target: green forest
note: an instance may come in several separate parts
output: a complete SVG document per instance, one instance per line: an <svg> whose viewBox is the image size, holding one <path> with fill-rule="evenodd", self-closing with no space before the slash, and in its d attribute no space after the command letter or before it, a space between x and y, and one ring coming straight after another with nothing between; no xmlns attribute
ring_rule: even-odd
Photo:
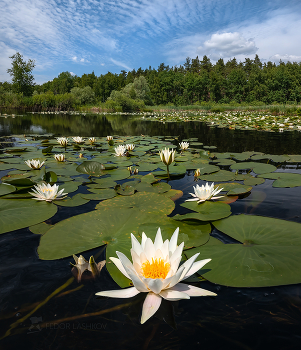
<svg viewBox="0 0 301 350"><path fill-rule="evenodd" d="M34 78L32 73L35 63L31 60L25 62L21 54L17 53L11 57L13 66L8 71L12 78L12 83L6 82L0 83L0 106L5 107L26 107L39 110L60 109L58 110L75 109L81 106L91 106L100 107L110 111L138 111L144 110L149 106L186 106L191 105L202 106L218 104L261 106L261 105L282 104L298 105L301 100L301 62L280 62L276 64L270 61L263 64L257 54L254 59L246 58L244 62L239 62L234 58L226 62L221 58L214 65L206 55L201 60L197 57L193 59L188 57L183 65L172 67L161 63L158 68L139 69L130 71L123 70L118 74L108 73L97 77L94 72L80 76L74 76L69 72L62 72L56 78L41 85L34 84Z"/></svg>

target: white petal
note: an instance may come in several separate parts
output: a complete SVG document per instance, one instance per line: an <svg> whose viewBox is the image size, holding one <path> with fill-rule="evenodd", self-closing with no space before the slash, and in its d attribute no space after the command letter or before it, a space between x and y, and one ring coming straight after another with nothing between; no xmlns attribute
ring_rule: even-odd
<svg viewBox="0 0 301 350"><path fill-rule="evenodd" d="M163 241L161 233L161 231L160 226L157 231L156 238L155 236L154 246L155 250L160 249L161 249L162 245L163 245Z"/></svg>
<svg viewBox="0 0 301 350"><path fill-rule="evenodd" d="M163 285L163 284L162 280L158 279L148 279L151 281L148 281L148 288L153 292L156 294L159 294L161 292Z"/></svg>
<svg viewBox="0 0 301 350"><path fill-rule="evenodd" d="M167 262L167 257L169 262L169 240L167 240L169 239L165 240L161 248L161 249L163 256L163 260Z"/></svg>
<svg viewBox="0 0 301 350"><path fill-rule="evenodd" d="M132 249L136 251L135 252L139 255L141 254L143 250L140 244L134 235L131 232L131 239L132 245Z"/></svg>
<svg viewBox="0 0 301 350"><path fill-rule="evenodd" d="M144 251L145 245L145 244L147 237L145 233L143 231L142 235L141 246Z"/></svg>
<svg viewBox="0 0 301 350"><path fill-rule="evenodd" d="M174 276L173 275L170 282L167 286L168 288L172 287L179 282L180 278L185 267L184 268L182 264Z"/></svg>
<svg viewBox="0 0 301 350"><path fill-rule="evenodd" d="M213 292L200 288L194 286L181 283L178 283L178 284L168 290L176 291L185 293L190 296L216 296L217 294Z"/></svg>
<svg viewBox="0 0 301 350"><path fill-rule="evenodd" d="M191 257L186 261L183 263L182 267L184 267L184 269L180 278L181 281L189 271L193 264L196 259L200 253L197 253Z"/></svg>
<svg viewBox="0 0 301 350"><path fill-rule="evenodd" d="M162 298L158 295L151 292L149 293L148 293L144 302L142 312L141 320L141 324L145 323L150 317L154 315L157 310L159 309L161 302Z"/></svg>
<svg viewBox="0 0 301 350"><path fill-rule="evenodd" d="M147 259L151 262L152 262L152 258L156 257L155 256L155 252L154 245L151 239L149 238L147 238L145 245L144 252L146 255Z"/></svg>
<svg viewBox="0 0 301 350"><path fill-rule="evenodd" d="M184 242L182 242L176 249L172 255L170 256L170 260L171 264L175 261L180 257L182 256L183 246L184 248Z"/></svg>
<svg viewBox="0 0 301 350"><path fill-rule="evenodd" d="M131 279L134 286L139 292L149 292L146 285L143 282L137 275L134 271L130 272L129 273L130 279Z"/></svg>
<svg viewBox="0 0 301 350"><path fill-rule="evenodd" d="M210 261L212 260L210 259L205 259L198 261L193 264L190 269L182 279L183 280L184 280L189 277L196 272L201 269L204 265Z"/></svg>
<svg viewBox="0 0 301 350"><path fill-rule="evenodd" d="M125 270L128 274L129 276L129 272L130 272L135 269L134 268L131 261L126 257L123 253L116 251L116 253L123 266Z"/></svg>
<svg viewBox="0 0 301 350"><path fill-rule="evenodd" d="M162 290L160 294L163 298L170 301L174 301L182 299L190 299L189 295L185 293L182 292L169 289L165 289L167 290Z"/></svg>
<svg viewBox="0 0 301 350"><path fill-rule="evenodd" d="M174 232L170 240L169 245L169 253L170 251L172 255L173 254L177 247L177 243L179 231L179 226Z"/></svg>
<svg viewBox="0 0 301 350"><path fill-rule="evenodd" d="M123 275L129 279L130 279L129 275L128 274L124 268L120 260L116 258L112 257L110 257L110 260L113 262Z"/></svg>
<svg viewBox="0 0 301 350"><path fill-rule="evenodd" d="M129 298L134 296L140 293L135 287L130 287L132 288L127 288L119 290L114 290L104 291L96 293L96 295L101 296L105 296L115 298Z"/></svg>

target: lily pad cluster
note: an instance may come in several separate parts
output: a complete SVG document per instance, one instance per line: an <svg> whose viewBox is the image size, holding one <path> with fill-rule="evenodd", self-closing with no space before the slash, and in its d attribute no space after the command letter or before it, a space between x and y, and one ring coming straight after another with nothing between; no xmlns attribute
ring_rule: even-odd
<svg viewBox="0 0 301 350"><path fill-rule="evenodd" d="M297 252L299 248L298 234L301 230L299 224L278 220L275 228L275 220L251 215L231 216L231 203L249 194L255 186L260 186L267 179L275 179L273 187L292 187L301 185L299 174L279 172L277 166L284 162L296 163L301 160L299 155L267 155L257 152L229 153L218 153L214 146L205 146L196 139L181 140L189 143L189 148L182 151L177 138L138 136L131 137L95 138L92 145L89 139L81 139L80 144L70 139L66 146L60 145L54 135L28 136L14 135L15 147L5 148L0 157L0 170L2 177L0 187L0 234L28 227L33 233L42 235L38 251L40 259L51 260L69 257L106 244L107 268L114 280L122 287L129 286L129 282L108 259L118 250L130 258L131 232L140 240L143 231L152 239L160 226L164 238L170 238L176 227L180 229L179 241L184 243L184 253L188 258L194 251L201 252L200 259L211 258L209 271L203 275L211 282L233 286L263 286L301 282L301 275L290 272L293 264L283 264L280 257L288 256L290 248ZM196 183L213 182L222 189L223 197L215 201L195 202L184 202L182 196L192 191L192 186ZM50 202L33 200L31 193L33 187L41 183L57 185L68 194L67 198ZM81 206L83 212L52 225L51 219L57 212L58 206L67 207ZM165 164L160 160L159 151L165 148L174 149L175 153L168 174ZM225 244L211 236L213 227L236 240L238 244ZM135 145L122 156L116 156L115 147L128 144ZM24 163L29 159L39 160L42 169L33 169ZM188 185L183 190L176 188L177 180L186 177ZM183 214L173 214L176 207L182 209ZM57 160L55 154L63 154L62 162ZM280 240L280 229L286 232ZM226 273L221 272L227 266ZM132 169L137 169L134 175ZM294 244L288 243L290 239Z"/></svg>

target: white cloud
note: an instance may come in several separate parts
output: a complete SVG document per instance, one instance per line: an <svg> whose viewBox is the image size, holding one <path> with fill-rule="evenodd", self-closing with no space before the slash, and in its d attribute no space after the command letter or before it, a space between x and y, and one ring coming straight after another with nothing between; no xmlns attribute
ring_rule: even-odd
<svg viewBox="0 0 301 350"><path fill-rule="evenodd" d="M218 58L223 57L231 57L236 56L241 54L250 55L254 55L258 49L255 44L254 40L250 39L247 39L237 32L219 33L212 34L210 39L204 42L204 47L199 51L204 51L204 49L211 58L213 56Z"/></svg>
<svg viewBox="0 0 301 350"><path fill-rule="evenodd" d="M70 74L73 76L77 75L75 73L70 71Z"/></svg>
<svg viewBox="0 0 301 350"><path fill-rule="evenodd" d="M283 55L276 54L272 56L271 55L270 60L277 62L281 61L286 62L290 61L291 62L300 62L301 60L301 56L291 55L286 54L284 55Z"/></svg>
<svg viewBox="0 0 301 350"><path fill-rule="evenodd" d="M72 60L75 62L77 62L77 57L75 56L71 58L73 59Z"/></svg>
<svg viewBox="0 0 301 350"><path fill-rule="evenodd" d="M112 58L110 59L112 63L113 63L117 66L124 68L129 71L133 69L131 68L127 65L120 61L115 60L115 59Z"/></svg>

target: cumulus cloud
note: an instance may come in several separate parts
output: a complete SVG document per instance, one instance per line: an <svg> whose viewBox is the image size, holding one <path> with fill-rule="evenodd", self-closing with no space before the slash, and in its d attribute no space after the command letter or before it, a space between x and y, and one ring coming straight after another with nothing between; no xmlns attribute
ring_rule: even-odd
<svg viewBox="0 0 301 350"><path fill-rule="evenodd" d="M286 54L284 55L276 54L270 57L271 62L272 61L279 62L280 60L284 62L289 62L287 61L294 62L300 62L301 60L301 56L292 55Z"/></svg>
<svg viewBox="0 0 301 350"><path fill-rule="evenodd" d="M258 49L255 44L254 39L247 39L238 32L218 33L212 34L210 39L204 42L204 48L198 48L203 50L205 49L208 55L212 56L212 58L231 57L242 54L247 55L255 54Z"/></svg>

